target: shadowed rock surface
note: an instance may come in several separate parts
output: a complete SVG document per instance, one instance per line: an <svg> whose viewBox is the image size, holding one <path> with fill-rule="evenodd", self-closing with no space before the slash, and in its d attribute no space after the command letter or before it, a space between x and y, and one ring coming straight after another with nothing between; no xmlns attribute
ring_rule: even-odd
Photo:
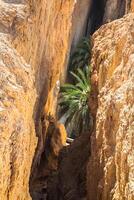
<svg viewBox="0 0 134 200"><path fill-rule="evenodd" d="M86 171L88 159L90 155L90 134L88 133L82 135L78 138L74 140L74 141L71 145L64 147L61 151L59 155L59 161L58 168L57 172L48 179L48 200L82 200L86 199L87 192L86 189L86 178L87 176Z"/></svg>

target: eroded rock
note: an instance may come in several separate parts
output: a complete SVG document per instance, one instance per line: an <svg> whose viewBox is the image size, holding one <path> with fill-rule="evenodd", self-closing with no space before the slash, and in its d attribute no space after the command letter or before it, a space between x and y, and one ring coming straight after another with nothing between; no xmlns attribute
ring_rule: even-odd
<svg viewBox="0 0 134 200"><path fill-rule="evenodd" d="M36 98L36 94L34 86L34 80L33 71L30 65L26 63L24 59L18 54L16 50L12 48L9 38L3 34L0 34L0 178L0 200L8 200L6 199L15 200L21 199L26 200L31 199L29 193L29 179L31 166L34 153L37 141L35 134L33 114L34 114L34 107Z"/></svg>
<svg viewBox="0 0 134 200"><path fill-rule="evenodd" d="M98 102L96 97L96 106L98 103L98 107L96 119L96 130L92 136L92 156L91 156L88 168L88 196L89 200L101 200L99 199L108 200L130 200L134 199L134 146L133 142L134 138L134 126L133 122L134 118L134 66L134 32L133 34L134 26L134 14L132 13L121 19L105 25L100 28L93 36L94 42L92 62L93 70L97 70L98 74L98 90L93 86L95 94L99 93Z"/></svg>
<svg viewBox="0 0 134 200"><path fill-rule="evenodd" d="M47 190L48 194L48 199L51 200L82 200L86 199L87 192L86 189L86 176L87 178L86 170L88 159L90 155L90 132L88 133L82 134L79 138L75 139L71 144L71 145L64 147L61 151L59 155L59 159L58 170L48 178L48 188Z"/></svg>
<svg viewBox="0 0 134 200"><path fill-rule="evenodd" d="M9 199L17 200L21 199L26 200L31 199L29 192L29 177L31 170L31 166L37 142L36 134L39 138L39 157L37 156L38 162L42 152L44 149L45 134L41 135L42 126L40 122L42 117L43 107L46 113L54 113L57 100L56 82L62 79L63 80L66 73L66 60L70 35L72 14L75 2L71 0L63 1L64 0L57 1L53 0L49 1L31 1L33 0L22 1L12 0L14 1L2 0L0 2L0 55L0 80L1 86L0 90L1 94L0 111L1 130L0 145L1 150L0 153L0 172L1 176L0 185L0 199L5 200ZM45 103L46 103L46 107L44 108ZM42 135L44 139L42 141Z"/></svg>
<svg viewBox="0 0 134 200"><path fill-rule="evenodd" d="M53 189L57 187L56 183L55 174L56 173L57 175L59 154L61 150L65 145L66 147L66 142L67 134L64 125L58 122L53 118L49 118L51 119L45 119L44 121L45 125L47 123L48 125L46 131L46 135L45 144L41 155L40 162L37 167L36 171L33 172L36 174L32 174L31 181L31 188L30 192L32 196L33 200L37 200L41 198L41 199L45 200L46 199L48 184L47 186L48 181L48 177L51 181L51 176L53 183L50 185L53 185ZM56 199L56 195L54 190L53 192Z"/></svg>

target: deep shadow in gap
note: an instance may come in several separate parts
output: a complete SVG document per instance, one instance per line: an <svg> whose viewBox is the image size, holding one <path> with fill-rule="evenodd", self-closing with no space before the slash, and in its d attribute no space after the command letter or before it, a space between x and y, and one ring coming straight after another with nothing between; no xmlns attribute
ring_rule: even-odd
<svg viewBox="0 0 134 200"><path fill-rule="evenodd" d="M92 35L102 24L103 23L104 9L105 11L106 0L93 0L90 13L89 14L87 28L86 35L88 36L90 34Z"/></svg>

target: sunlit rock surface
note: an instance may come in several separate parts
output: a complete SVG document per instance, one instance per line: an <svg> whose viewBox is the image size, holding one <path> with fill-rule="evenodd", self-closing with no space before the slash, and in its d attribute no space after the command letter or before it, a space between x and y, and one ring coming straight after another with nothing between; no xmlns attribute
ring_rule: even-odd
<svg viewBox="0 0 134 200"><path fill-rule="evenodd" d="M77 38L78 41L83 34L83 26L85 30L87 25L85 25L88 13L88 0L84 3L78 2L74 0L61 0L57 1L53 0L48 1L44 0L37 1L31 0L0 0L0 41L1 45L0 50L0 55L1 59L0 64L0 71L1 91L0 95L1 99L0 105L1 123L1 129L0 148L2 149L0 153L0 171L1 175L0 186L0 199L3 200L9 199L17 200L22 199L26 200L30 199L28 182L32 164L32 170L35 174L38 165L44 148L48 125L45 117L48 115L55 115L57 103L57 99L60 86L64 79L66 74L68 60L71 46L74 36L73 27L78 28L79 35ZM77 17L81 12L80 19L82 20L78 27L74 24L77 22L73 16ZM64 127L61 127L64 135ZM86 13L82 11L86 9Z"/></svg>
<svg viewBox="0 0 134 200"><path fill-rule="evenodd" d="M70 35L72 14L75 2L71 0L61 1L49 0L33 1L29 0L25 1L15 1L1 0L0 3L0 100L0 178L0 200L26 200L31 199L29 192L29 178L31 171L31 167L37 143L37 139L36 135L39 136L39 142L42 138L40 135L42 128L39 123L44 104L46 103L45 111L48 112L54 113L57 99L57 95L59 88L57 82L63 79L67 68L65 66L67 54Z"/></svg>
<svg viewBox="0 0 134 200"><path fill-rule="evenodd" d="M33 116L34 112L34 107L36 96L36 94L33 82L33 72L30 65L26 63L24 59L13 49L8 39L4 34L0 34L0 178L0 200L15 199L13 200L22 199L30 199L29 192L29 187L28 185L32 160L35 151L36 141Z"/></svg>
<svg viewBox="0 0 134 200"><path fill-rule="evenodd" d="M86 21L90 7L90 0L81 1L71 0L0 0L0 200L27 200L31 199L29 192L29 176L33 177L41 174L42 178L47 171L43 164L39 174L35 174L39 171L40 162L41 164L47 135L50 127L47 118L50 115L54 116L56 112L57 100L60 85L66 76L67 66L71 45L75 46L77 42L86 30ZM92 143L92 156L90 161L88 170L89 174L88 188L90 200L101 199L115 199L122 200L126 199L133 200L133 153L132 142L133 138L132 125L133 86L132 82L133 68L133 41L134 37L133 28L134 20L133 13L123 19L104 26L94 36L93 60L92 58L93 67L97 69L99 78L99 108L97 114L97 124L96 139L94 132ZM57 166L59 152L66 140L66 134L64 126L58 125L59 132L54 132L51 142L52 150L48 152L48 162L54 170ZM73 180L75 183L75 193L77 188L79 176L74 175L73 165L71 165L71 183L69 177L66 174L67 167L63 165L63 175L60 184L67 180L67 190L61 187L61 190L65 196L70 184L73 189ZM79 172L81 159L84 159L84 167L86 160L84 151L79 158L77 148L72 147L74 156L70 157L68 156L63 159L63 163L70 163L70 159L76 158L77 161L76 166ZM93 115L96 116L97 98L97 89L93 101L92 100ZM96 90L98 80L95 75L92 79ZM134 10L134 4L131 0L130 12ZM33 190L33 184L37 182L31 182L30 189ZM108 5L105 14L110 12ZM81 154L84 148L80 148ZM105 17L109 19L109 14ZM77 18L81 19L78 23ZM87 145L89 149L89 141Z"/></svg>
<svg viewBox="0 0 134 200"><path fill-rule="evenodd" d="M98 99L98 107L96 119L96 130L92 136L92 155L89 162L88 169L88 200L130 200L134 199L134 123L134 14L132 13L119 20L110 23L103 26L94 34L93 39L94 41L92 61L93 70L98 72L98 90L99 94ZM93 84L95 98L97 90L95 86ZM97 104L96 97L95 99L97 106Z"/></svg>
<svg viewBox="0 0 134 200"><path fill-rule="evenodd" d="M30 64L24 60L24 59L16 50L12 45L12 39L14 19L24 20L24 5L5 4L3 1L0 1L0 200L17 200L21 199L26 200L31 199L29 193L29 180L30 172L33 156L35 152L36 143L37 143L34 126L34 108L36 97L36 93L34 83L34 73Z"/></svg>

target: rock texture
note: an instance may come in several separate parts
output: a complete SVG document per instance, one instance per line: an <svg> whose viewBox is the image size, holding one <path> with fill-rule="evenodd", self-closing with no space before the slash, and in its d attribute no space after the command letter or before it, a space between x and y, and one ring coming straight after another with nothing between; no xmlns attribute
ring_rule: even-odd
<svg viewBox="0 0 134 200"><path fill-rule="evenodd" d="M37 168L32 174L31 181L30 186L31 184L30 191L31 195L33 200L36 200L41 199L46 200L47 190L47 186L48 178L54 174L57 170L58 166L58 160L59 154L61 150L66 144L66 140L67 134L64 125L58 122L53 118L48 118L50 119L47 119L48 126L46 128L46 136L45 143L42 154L41 153L40 163L39 163ZM56 182L52 183L55 184L55 183Z"/></svg>
<svg viewBox="0 0 134 200"><path fill-rule="evenodd" d="M47 131L49 124L46 117L50 114L54 116L56 111L57 100L60 84L64 79L66 74L68 57L69 57L71 43L74 37L74 33L72 30L72 24L79 32L77 40L85 33L81 31L86 28L85 24L88 13L88 0L83 3L81 1L69 0L61 0L57 1L53 0L48 1L46 0L0 0L0 41L1 45L0 50L1 61L0 66L1 86L0 97L1 99L0 106L1 119L0 117L1 127L1 131L0 146L1 150L0 163L2 167L0 173L2 174L0 182L0 198L4 200L8 199L12 200L26 199L26 200L30 199L28 183L32 160L34 155L32 170L36 174L37 165L39 165L41 156L44 151L45 140L48 132ZM76 24L80 9L81 11L81 23ZM35 152L36 142L37 143L36 154Z"/></svg>
<svg viewBox="0 0 134 200"><path fill-rule="evenodd" d="M105 25L100 28L93 36L94 44L92 61L93 71L97 70L98 78L98 85L93 85L94 94L90 99L89 104L96 101L96 107L93 107L92 111L95 117L95 111L98 103L98 107L96 119L96 129L92 137L92 153L88 167L88 200L130 200L134 199L134 126L134 13L127 15L121 19ZM99 92L98 101L96 97Z"/></svg>
<svg viewBox="0 0 134 200"><path fill-rule="evenodd" d="M123 15L128 13L132 11L133 3L134 3L133 0L106 0L102 2L106 3L105 4L104 14L103 19L103 23L106 23L122 17L123 17Z"/></svg>
<svg viewBox="0 0 134 200"><path fill-rule="evenodd" d="M36 92L34 86L34 74L32 68L11 45L11 37L8 33L12 25L14 17L16 16L17 10L16 6L11 7L11 5L1 4L0 11L1 9L0 16L0 178L0 200L26 200L30 199L29 190L29 179L32 160L34 154L37 141L35 136L34 121L33 116L34 112L34 108L36 97Z"/></svg>
<svg viewBox="0 0 134 200"><path fill-rule="evenodd" d="M71 39L72 37L71 46L71 47L72 52L77 45L81 39L81 38L86 36L87 30L87 24L88 24L90 9L91 11L92 0L88 0L80 1L82 0L77 0L77 3L75 4L74 11L72 17L72 30Z"/></svg>
<svg viewBox="0 0 134 200"><path fill-rule="evenodd" d="M36 181L39 177L43 179L50 169L55 170L57 166L58 155L66 140L66 134L64 126L58 123L51 123L48 117L55 116L56 111L57 99L60 85L65 79L67 69L67 65L71 44L75 46L76 43L86 30L86 25L85 25L90 7L90 1L62 0L0 0L0 178L0 200L27 200L31 199L29 192L29 176L34 177L30 184L30 191L36 185ZM89 199L115 199L122 200L126 199L133 200L133 155L132 142L133 138L132 125L132 108L133 98L132 94L133 58L133 40L134 35L133 31L134 17L132 14L120 20L104 26L94 36L95 43L93 51L93 58L92 62L99 74L99 84L97 83L96 72L94 73L95 81L93 80L95 92L92 97L92 107L93 115L96 116L97 98L97 93L99 89L99 107L97 115L96 139L93 135L93 151L89 166L89 182L88 180ZM79 180L83 171L79 168L83 165L77 165L77 173L74 172L73 165L69 166L70 160L77 160L76 164L79 164L79 155L85 166L85 158L81 154L84 148L78 149L79 154L72 153L80 144L69 150L72 157L65 153L65 158L61 162L61 183L64 183L63 176L66 181L67 187L61 187L61 193L66 200L66 194L74 188L73 199L79 198L76 190L81 187ZM107 5L105 12L106 20L111 14ZM71 167L70 173L74 180L68 178L66 172ZM134 1L131 1L131 6L130 10L134 11ZM98 21L101 26L103 19L103 13L101 13L102 19ZM44 155L48 160L44 164ZM45 195L46 185L44 185L43 191ZM76 20L79 14L81 21Z"/></svg>
<svg viewBox="0 0 134 200"><path fill-rule="evenodd" d="M27 64L21 56L12 48L10 44L4 36L0 35L0 178L0 200L13 199L29 199L29 188L28 184L32 160L34 153L36 143L33 116L35 100L36 94L33 85L33 76L31 66Z"/></svg>
<svg viewBox="0 0 134 200"><path fill-rule="evenodd" d="M41 121L42 113L54 113L58 94L60 80L63 80L66 72L66 59L68 50L68 46L70 43L70 35L72 14L74 7L75 1L69 0L62 0L58 1L52 0L49 1L45 0L36 1L32 0L14 0L10 1L6 0L1 0L0 3L0 71L0 133L0 173L1 177L0 184L0 200L9 200L26 200L30 199L28 182L31 169L32 160L34 155L37 142L36 134L39 138L38 146L41 146L40 150L40 154L42 153L43 149L40 142L45 142L42 139L42 126ZM43 138L46 137L44 133Z"/></svg>
<svg viewBox="0 0 134 200"><path fill-rule="evenodd" d="M51 200L82 200L86 199L87 192L86 189L86 179L87 175L86 172L86 168L88 160L90 153L90 141L89 143L90 137L90 131L89 133L85 133L83 134L78 138L69 146L63 148L60 153L59 156L58 170L48 178L48 186L47 190L48 194L48 199Z"/></svg>

